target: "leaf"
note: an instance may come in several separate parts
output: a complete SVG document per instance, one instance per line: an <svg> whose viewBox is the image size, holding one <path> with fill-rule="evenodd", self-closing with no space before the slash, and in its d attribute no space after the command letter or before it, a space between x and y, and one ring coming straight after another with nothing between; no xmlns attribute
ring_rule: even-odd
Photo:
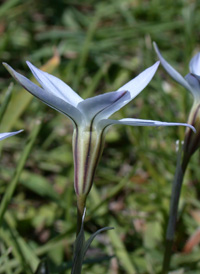
<svg viewBox="0 0 200 274"><path fill-rule="evenodd" d="M80 231L75 242L74 255L72 270L71 274L77 274L81 273L82 266L85 255L92 242L97 235L104 231L114 229L111 227L107 227L100 229L91 235L89 239L85 242L84 231L84 221L86 209L85 208L84 213L82 218L82 222Z"/></svg>
<svg viewBox="0 0 200 274"><path fill-rule="evenodd" d="M105 231L114 229L114 227L105 227L101 229L100 229L91 235L89 239L86 241L84 249L84 257L86 253L95 237L102 232Z"/></svg>
<svg viewBox="0 0 200 274"><path fill-rule="evenodd" d="M72 270L71 274L77 274L81 273L82 265L84 257L84 246L85 242L84 231L84 221L86 209L84 209L80 231L75 242L74 250L74 254Z"/></svg>
<svg viewBox="0 0 200 274"><path fill-rule="evenodd" d="M41 261L38 266L35 272L33 273L36 274L50 274L47 262L47 260L45 259Z"/></svg>

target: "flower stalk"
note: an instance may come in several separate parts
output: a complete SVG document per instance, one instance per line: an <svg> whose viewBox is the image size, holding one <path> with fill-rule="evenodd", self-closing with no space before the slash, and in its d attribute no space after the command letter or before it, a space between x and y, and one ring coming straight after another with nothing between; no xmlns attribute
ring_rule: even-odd
<svg viewBox="0 0 200 274"><path fill-rule="evenodd" d="M176 170L174 178L172 185L171 197L170 202L170 207L169 216L166 235L165 244L165 250L162 269L162 274L167 274L169 270L172 253L172 250L174 238L177 219L178 212L178 208L181 191L183 182L183 180L186 168L183 168L182 163L182 154L183 150L182 145L179 149L177 159Z"/></svg>
<svg viewBox="0 0 200 274"><path fill-rule="evenodd" d="M80 194L78 197L77 195L77 222L76 235L77 237L81 229L82 223L86 202L86 196L84 195L81 196Z"/></svg>
<svg viewBox="0 0 200 274"><path fill-rule="evenodd" d="M166 242L165 253L163 263L163 274L168 273L170 266L171 257L172 253L172 247L174 239L176 220L177 222L178 207L180 198L181 190L184 178L184 175L191 157L200 146L200 53L198 53L192 58L190 62L189 67L190 72L184 77L177 72L163 57L160 52L155 42L154 47L158 57L163 67L172 78L186 89L192 94L193 98L193 105L189 114L188 120L188 124L192 125L196 129L195 133L188 128L186 129L183 147L179 153L175 176L174 181L172 187L172 193L170 203L170 210L167 230L166 237Z"/></svg>

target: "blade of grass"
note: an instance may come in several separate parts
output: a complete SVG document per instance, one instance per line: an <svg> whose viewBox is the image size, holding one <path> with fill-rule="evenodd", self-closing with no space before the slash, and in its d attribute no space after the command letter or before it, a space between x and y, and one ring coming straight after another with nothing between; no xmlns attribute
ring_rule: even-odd
<svg viewBox="0 0 200 274"><path fill-rule="evenodd" d="M11 83L8 88L5 95L4 99L1 105L0 112L0 125L2 120L2 119L7 107L9 102L10 102L11 96L12 95L13 83Z"/></svg>
<svg viewBox="0 0 200 274"><path fill-rule="evenodd" d="M56 236L45 244L42 245L37 247L34 251L34 254L36 254L36 256L44 256L46 252L47 253L55 249L56 247L61 246L65 246L68 244L72 244L73 242L73 237L71 237L75 229L75 225L72 224L66 231ZM14 258L9 261L9 265L11 268L15 268L19 266L20 266L20 261L16 258ZM0 273L5 273L6 268L5 265L1 265L3 266L0 266ZM5 238L3 234L1 233L2 238Z"/></svg>
<svg viewBox="0 0 200 274"><path fill-rule="evenodd" d="M2 254L0 258L0 267L1 265L5 266L5 273L8 274L12 274L9 262L9 255L11 252L12 248L8 248L7 251L3 243L1 243L0 248L1 254Z"/></svg>
<svg viewBox="0 0 200 274"><path fill-rule="evenodd" d="M135 168L133 168L130 173L126 176L119 182L118 183L115 187L113 187L104 199L103 201L99 196L97 191L95 191L95 193L91 191L92 195L95 195L95 200L98 202L94 203L94 199L93 198L93 203L94 205L90 212L91 217L92 216L96 213L98 212L99 214L99 209L103 207L107 201L108 202L110 200L120 192L125 186L128 182L129 180L135 172ZM88 218L87 219L88 221Z"/></svg>
<svg viewBox="0 0 200 274"><path fill-rule="evenodd" d="M93 36L94 35L97 28L98 23L100 19L100 13L96 13L94 17L89 26L88 30L83 47L82 48L81 54L79 58L78 68L76 76L74 79L74 81L73 86L75 90L78 89L79 82L81 78L82 77L84 72L84 68L88 55L91 43Z"/></svg>
<svg viewBox="0 0 200 274"><path fill-rule="evenodd" d="M5 1L2 5L1 3L0 13L0 17L4 16L6 12L10 10L10 8L11 8L17 4L21 2L21 0L8 0L10 1Z"/></svg>
<svg viewBox="0 0 200 274"><path fill-rule="evenodd" d="M41 127L41 123L37 123L34 128L27 141L27 143L21 156L15 172L11 181L2 199L0 206L0 226L1 226L4 215L12 197L14 193L16 186L27 159L38 134Z"/></svg>
<svg viewBox="0 0 200 274"><path fill-rule="evenodd" d="M35 273L33 274L49 274L50 272L49 273L49 268L46 260L42 260L38 266L38 268L37 268Z"/></svg>
<svg viewBox="0 0 200 274"><path fill-rule="evenodd" d="M116 230L109 230L108 232L109 238L114 249L115 254L119 261L123 267L126 273L130 274L134 274L138 273L138 272L133 263L125 247L125 246L120 237L120 235L117 235L117 234ZM116 227L114 220L112 219L110 223L112 225L110 226Z"/></svg>
<svg viewBox="0 0 200 274"><path fill-rule="evenodd" d="M88 87L83 94L83 97L86 98L91 97L93 96L96 89L99 84L99 83L108 70L109 66L109 64L107 63L103 65L97 72L94 76L90 85L88 85Z"/></svg>
<svg viewBox="0 0 200 274"><path fill-rule="evenodd" d="M30 267L26 262L23 252L22 252L20 247L18 241L14 235L15 234L12 234L9 228L5 222L4 223L0 230L1 236L4 240L4 241L8 246L12 246L12 255L14 255L22 266L25 271L25 274L32 274L31 268ZM10 266L11 268L11 265Z"/></svg>
<svg viewBox="0 0 200 274"><path fill-rule="evenodd" d="M15 246L16 251L18 254L21 261L24 266L30 270L30 272L34 271L39 263L39 259L37 257L34 253L34 252L29 246L24 239L20 236L18 232L15 228L13 224L14 222L14 220L11 214L7 214L5 217L5 222L4 226L6 227L6 231L8 232L8 237L10 238L11 246Z"/></svg>

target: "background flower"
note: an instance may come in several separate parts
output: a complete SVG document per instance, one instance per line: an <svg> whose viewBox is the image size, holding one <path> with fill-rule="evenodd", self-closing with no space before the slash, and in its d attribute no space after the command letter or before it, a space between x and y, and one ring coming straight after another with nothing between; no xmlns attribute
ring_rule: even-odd
<svg viewBox="0 0 200 274"><path fill-rule="evenodd" d="M0 133L0 141L7 138L17 134L23 131L24 130L18 130L20 131L5 133Z"/></svg>
<svg viewBox="0 0 200 274"><path fill-rule="evenodd" d="M189 66L190 73L183 77L163 58L155 42L154 43L154 47L157 54L163 67L173 79L189 91L190 91L193 96L193 105L190 111L188 119L188 124L191 124L197 130L195 134L189 127L186 131L184 143L184 152L183 161L182 165L184 170L185 170L192 154L199 148L200 144L200 53L197 53L191 60Z"/></svg>

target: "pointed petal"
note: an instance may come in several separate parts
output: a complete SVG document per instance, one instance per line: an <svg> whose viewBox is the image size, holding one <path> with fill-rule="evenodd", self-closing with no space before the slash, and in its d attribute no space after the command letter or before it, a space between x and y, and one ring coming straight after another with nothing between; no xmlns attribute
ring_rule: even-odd
<svg viewBox="0 0 200 274"><path fill-rule="evenodd" d="M128 90L130 92L131 96L130 100L129 101L133 99L146 87L153 77L158 67L160 62L158 60L155 64L145 70L136 77L118 89L118 91L124 90Z"/></svg>
<svg viewBox="0 0 200 274"><path fill-rule="evenodd" d="M45 90L52 93L53 94L57 97L58 97L76 107L79 102L83 101L83 99L74 91L66 84L62 81L56 77L47 73L48 72L43 72L43 71L37 68L29 62L27 60L27 65L28 65L31 71L36 79Z"/></svg>
<svg viewBox="0 0 200 274"><path fill-rule="evenodd" d="M158 57L159 58L162 65L167 72L173 79L184 87L188 90L194 95L192 87L189 84L182 75L177 72L162 56L155 42L153 44Z"/></svg>
<svg viewBox="0 0 200 274"><path fill-rule="evenodd" d="M200 76L200 53L197 53L191 60L189 66L191 74L192 73Z"/></svg>
<svg viewBox="0 0 200 274"><path fill-rule="evenodd" d="M113 91L115 92L111 92L100 95L90 98L86 99L78 104L77 108L85 115L88 122L89 122L93 119L98 115L107 109L111 106L116 102L119 102L120 98L123 101L128 99L129 97L130 99L130 94L125 91L118 91L120 92Z"/></svg>
<svg viewBox="0 0 200 274"><path fill-rule="evenodd" d="M80 124L82 121L82 116L80 112L74 107L68 103L59 98L43 89L38 86L22 75L18 73L7 64L3 62L3 64L13 77L28 91L33 95L52 108L66 115L77 124Z"/></svg>
<svg viewBox="0 0 200 274"><path fill-rule="evenodd" d="M133 126L152 126L156 127L165 126L184 126L189 127L195 132L196 132L195 128L192 126L188 124L184 123L179 123L163 122L151 120L136 119L130 118L124 118L126 119L117 120L105 119L100 121L98 125L99 127L99 129L103 129L114 124L121 124Z"/></svg>
<svg viewBox="0 0 200 274"><path fill-rule="evenodd" d="M190 73L186 75L185 78L187 82L188 82L191 87L192 87L195 100L197 100L199 103L200 99L200 76L199 76L195 74Z"/></svg>
<svg viewBox="0 0 200 274"><path fill-rule="evenodd" d="M124 85L116 91L116 94L120 94L117 96L119 96L118 100L117 100L101 111L95 119L96 122L109 117L117 111L127 104L139 94L147 85L151 80L155 73L159 65L159 62L156 62L154 65L148 68L133 79ZM122 96L121 97L121 92L124 92L122 91L127 91L127 93Z"/></svg>
<svg viewBox="0 0 200 274"><path fill-rule="evenodd" d="M0 141L7 138L17 134L23 131L24 130L18 130L20 131L12 132L4 133L0 133Z"/></svg>

